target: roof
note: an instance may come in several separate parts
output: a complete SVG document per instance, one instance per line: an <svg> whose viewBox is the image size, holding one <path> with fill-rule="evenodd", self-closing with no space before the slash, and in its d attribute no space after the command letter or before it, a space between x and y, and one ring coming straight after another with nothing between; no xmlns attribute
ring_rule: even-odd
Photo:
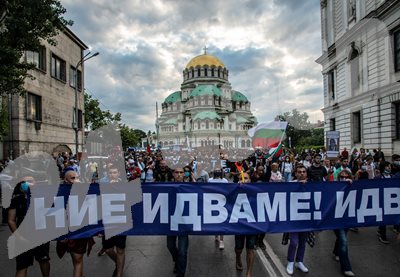
<svg viewBox="0 0 400 277"><path fill-rule="evenodd" d="M249 102L246 96L240 92L238 91L232 91L234 92L232 98L233 101L240 102Z"/></svg>
<svg viewBox="0 0 400 277"><path fill-rule="evenodd" d="M164 102L169 103L173 103L182 101L181 100L181 92L179 91L177 91L171 94L166 98Z"/></svg>
<svg viewBox="0 0 400 277"><path fill-rule="evenodd" d="M217 57L207 54L201 54L203 55L199 55L191 59L187 65L186 68L189 68L199 66L204 66L204 65L220 67L224 68L225 66Z"/></svg>
<svg viewBox="0 0 400 277"><path fill-rule="evenodd" d="M176 125L177 123L177 119L175 118L171 118L162 123L165 124L169 124Z"/></svg>
<svg viewBox="0 0 400 277"><path fill-rule="evenodd" d="M193 89L189 96L189 98L198 96L209 95L214 95L218 97L222 97L222 93L220 89L217 87L213 85L200 85Z"/></svg>
<svg viewBox="0 0 400 277"><path fill-rule="evenodd" d="M249 119L247 119L241 116L237 116L237 123L250 123L253 121Z"/></svg>
<svg viewBox="0 0 400 277"><path fill-rule="evenodd" d="M200 111L202 112L198 112L194 117L193 120L202 120L207 118L213 120L217 119L219 120L222 118L214 111Z"/></svg>

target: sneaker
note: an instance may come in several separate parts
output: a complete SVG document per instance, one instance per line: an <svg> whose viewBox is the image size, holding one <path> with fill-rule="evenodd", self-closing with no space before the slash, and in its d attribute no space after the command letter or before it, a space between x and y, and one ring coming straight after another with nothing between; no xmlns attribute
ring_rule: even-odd
<svg viewBox="0 0 400 277"><path fill-rule="evenodd" d="M261 248L259 249L266 250L266 246L263 241L259 241L258 246Z"/></svg>
<svg viewBox="0 0 400 277"><path fill-rule="evenodd" d="M301 262L297 262L296 264L295 262L295 267L299 269L304 273L307 273L309 271L307 267Z"/></svg>
<svg viewBox="0 0 400 277"><path fill-rule="evenodd" d="M340 260L339 256L334 255L334 257L335 261L339 262Z"/></svg>
<svg viewBox="0 0 400 277"><path fill-rule="evenodd" d="M294 271L294 262L288 262L286 269L286 272L290 275L292 275Z"/></svg>
<svg viewBox="0 0 400 277"><path fill-rule="evenodd" d="M356 275L351 271L346 271L342 273L345 274L343 275L350 277L352 277Z"/></svg>
<svg viewBox="0 0 400 277"><path fill-rule="evenodd" d="M385 237L381 236L378 236L380 237L378 238L380 242L382 242L384 244L389 244L389 242Z"/></svg>
<svg viewBox="0 0 400 277"><path fill-rule="evenodd" d="M222 250L224 249L224 242L225 241L221 240L219 242L219 249Z"/></svg>
<svg viewBox="0 0 400 277"><path fill-rule="evenodd" d="M219 236L215 236L215 241L218 242L219 242Z"/></svg>

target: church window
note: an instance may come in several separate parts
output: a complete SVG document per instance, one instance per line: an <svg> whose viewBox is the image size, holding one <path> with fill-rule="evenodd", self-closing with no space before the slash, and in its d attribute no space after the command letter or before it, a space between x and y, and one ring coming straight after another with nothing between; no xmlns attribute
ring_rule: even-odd
<svg viewBox="0 0 400 277"><path fill-rule="evenodd" d="M394 49L395 67L395 71L398 72L400 71L400 30L399 30L394 33Z"/></svg>
<svg viewBox="0 0 400 277"><path fill-rule="evenodd" d="M211 71L211 76L214 77L214 68L212 68Z"/></svg>
<svg viewBox="0 0 400 277"><path fill-rule="evenodd" d="M199 78L201 75L200 71L201 73L200 68L198 68L197 72L198 70L197 74Z"/></svg>
<svg viewBox="0 0 400 277"><path fill-rule="evenodd" d="M204 75L207 76L208 76L208 72L206 71L208 71L207 68L204 68Z"/></svg>
<svg viewBox="0 0 400 277"><path fill-rule="evenodd" d="M245 140L242 140L241 143L241 147L244 148L245 148Z"/></svg>
<svg viewBox="0 0 400 277"><path fill-rule="evenodd" d="M206 129L209 129L209 121L207 119L206 124Z"/></svg>
<svg viewBox="0 0 400 277"><path fill-rule="evenodd" d="M251 141L249 140L247 140L247 147L249 148L251 145Z"/></svg>

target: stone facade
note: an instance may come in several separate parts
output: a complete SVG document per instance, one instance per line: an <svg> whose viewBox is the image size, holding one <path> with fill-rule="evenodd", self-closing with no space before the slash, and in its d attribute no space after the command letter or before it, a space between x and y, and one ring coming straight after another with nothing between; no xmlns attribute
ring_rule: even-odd
<svg viewBox="0 0 400 277"><path fill-rule="evenodd" d="M233 90L229 80L229 71L217 57L205 53L192 59L183 71L183 82L180 90L169 95L162 103L162 114L158 119L156 125L158 132L158 145L162 147L177 145L194 147L220 146L224 148L251 148L251 140L247 135L247 130L255 126L257 122L250 109L251 104L241 92Z"/></svg>
<svg viewBox="0 0 400 277"><path fill-rule="evenodd" d="M28 93L23 96L10 96L7 103L11 105L11 126L9 134L4 140L4 154L15 158L24 153L34 151L42 151L51 154L61 151L70 151L75 153L75 131L73 127L75 102L75 79L74 70L77 63L82 59L84 50L88 47L68 29L56 36L57 45L53 46L43 41L43 48L39 53L25 52L24 59L32 60L32 56L36 55L37 68L28 72L36 79L32 80L27 78L24 86ZM78 70L79 79L78 84L78 109L83 113L79 116L83 127L84 97L83 90L84 70L82 65ZM81 129L78 134L80 151L83 143L83 133Z"/></svg>
<svg viewBox="0 0 400 277"><path fill-rule="evenodd" d="M364 147L371 150L378 147L387 155L400 152L400 1L386 0L355 0L351 1L335 0L321 0L322 48L324 53L316 61L324 67L322 71L324 84L324 103L325 131L335 130L340 132L340 148Z"/></svg>

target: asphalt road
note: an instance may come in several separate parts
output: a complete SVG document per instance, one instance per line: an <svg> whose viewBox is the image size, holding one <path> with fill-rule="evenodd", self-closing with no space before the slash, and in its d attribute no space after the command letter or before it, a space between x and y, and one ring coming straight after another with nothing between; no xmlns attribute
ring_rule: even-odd
<svg viewBox="0 0 400 277"><path fill-rule="evenodd" d="M366 277L387 276L400 276L400 241L396 241L396 234L388 227L388 237L391 244L385 245L378 241L375 227L361 228L358 233L349 232L349 251L354 273L358 276ZM215 244L213 236L190 236L187 276L202 277L230 277L245 276L245 271L239 272L235 270L235 260L233 236L225 236L225 250L219 250ZM142 236L140 237L128 237L127 244L125 270L124 276L156 277L173 277L173 263L166 246L166 238L161 236ZM309 267L310 271L307 275L296 270L294 276L323 277L342 276L339 263L334 260L331 254L335 238L332 231L325 231L317 234L317 242L314 248L307 247L304 263ZM282 276L287 276L285 272L287 246L281 245L281 234L268 234L265 239L269 246L266 251L257 250L257 254L253 273L253 277ZM96 238L96 243L93 253L84 259L84 268L85 276L111 276L114 268L113 264L107 256L98 257L96 254L101 246L101 240ZM15 272L15 261L7 258L7 239L10 234L7 225L0 225L0 276L13 276ZM51 245L51 276L63 277L72 275L72 266L71 259L67 254L61 261L56 255L54 241ZM39 266L36 264L28 270L28 276L40 276ZM243 259L245 264L245 255Z"/></svg>

